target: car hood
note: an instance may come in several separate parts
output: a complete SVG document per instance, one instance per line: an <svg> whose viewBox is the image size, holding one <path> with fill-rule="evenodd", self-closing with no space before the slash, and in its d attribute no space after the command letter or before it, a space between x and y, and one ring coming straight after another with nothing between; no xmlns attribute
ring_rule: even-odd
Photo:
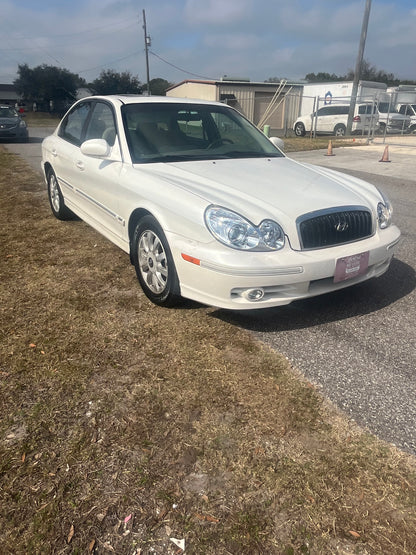
<svg viewBox="0 0 416 555"><path fill-rule="evenodd" d="M235 211L257 225L264 219L272 219L278 221L288 235L297 236L296 225L296 218L306 213L337 207L356 206L364 206L373 211L381 197L375 187L362 181L334 171L294 161L287 157L229 160L218 160L156 164L140 166L141 171L151 174L154 178L166 180L170 185L186 191L203 199L207 205L216 204Z"/></svg>
<svg viewBox="0 0 416 555"><path fill-rule="evenodd" d="M387 119L387 116L389 120L406 121L410 119L409 117L398 113L392 113L394 112L388 113L390 114L381 112L379 113L379 117L380 117L384 119Z"/></svg>
<svg viewBox="0 0 416 555"><path fill-rule="evenodd" d="M19 117L2 117L4 118L0 118L0 125L16 125L19 123L20 119Z"/></svg>

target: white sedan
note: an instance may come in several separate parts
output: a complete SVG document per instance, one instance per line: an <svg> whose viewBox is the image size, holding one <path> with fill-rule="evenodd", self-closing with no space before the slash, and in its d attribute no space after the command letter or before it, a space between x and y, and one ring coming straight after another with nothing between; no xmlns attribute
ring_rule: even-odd
<svg viewBox="0 0 416 555"><path fill-rule="evenodd" d="M83 99L72 106L54 132L42 143L42 164L53 214L62 221L77 215L130 255L143 291L157 305L173 306L183 297L225 309L254 309L284 305L296 300L337 290L382 275L388 268L400 236L400 230L391 222L392 210L389 201L376 187L347 175L293 161L282 153L277 139L269 139L235 110L221 103L161 97L122 96L98 96Z"/></svg>

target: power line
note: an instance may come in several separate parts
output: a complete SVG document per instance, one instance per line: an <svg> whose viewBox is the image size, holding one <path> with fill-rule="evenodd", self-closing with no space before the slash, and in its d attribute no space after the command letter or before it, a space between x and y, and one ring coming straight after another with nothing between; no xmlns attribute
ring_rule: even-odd
<svg viewBox="0 0 416 555"><path fill-rule="evenodd" d="M150 54L151 54L163 62L172 67L182 72L192 76L197 77L204 79L211 80L215 81L216 79L213 78L200 75L186 70L166 60L157 54L149 50Z"/></svg>
<svg viewBox="0 0 416 555"><path fill-rule="evenodd" d="M85 37L85 39L81 41L77 41L77 45L83 44L97 40L101 40L103 38L102 34L97 36L91 36ZM16 48L0 48L0 52L22 51L22 52L34 49L30 47L18 47ZM109 34L119 33L119 32L132 27L135 26L135 23L131 23L123 27L115 30L113 29ZM54 48L58 48L67 47L69 43L58 43L54 45ZM48 35L48 39L52 37L69 37L73 36L69 34L67 35ZM21 39L28 40L38 40L40 37L28 39L27 37L21 37ZM85 32L73 34L76 35L84 34ZM71 47L72 45L70 42L69 44ZM89 33L87 30L85 33Z"/></svg>
<svg viewBox="0 0 416 555"><path fill-rule="evenodd" d="M77 71L77 73L85 73L94 70L109 66L110 65L124 60L132 57L139 54L143 51L141 50L128 55L123 57L97 66L82 70Z"/></svg>
<svg viewBox="0 0 416 555"><path fill-rule="evenodd" d="M106 29L109 27L113 28L116 26L129 21L129 25L120 29L117 31L136 25L133 23L131 23L131 18L127 18L129 19L124 19L117 22L112 22L108 24L98 27L90 28L80 31L74 33L70 33L62 34L62 33L54 35L48 34L48 37L70 37L84 34L102 30Z"/></svg>

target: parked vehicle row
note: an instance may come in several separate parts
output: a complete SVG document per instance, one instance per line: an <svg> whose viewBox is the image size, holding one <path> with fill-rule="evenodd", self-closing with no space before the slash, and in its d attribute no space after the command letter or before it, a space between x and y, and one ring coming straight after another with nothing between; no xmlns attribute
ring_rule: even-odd
<svg viewBox="0 0 416 555"><path fill-rule="evenodd" d="M388 102L379 102L377 103L356 103L352 124L352 134L369 134L375 133L379 134L392 133L416 133L416 111L412 105L402 105L399 110L394 109ZM298 117L293 126L295 135L301 137L307 133L326 134L337 136L342 136L346 135L348 117L350 105L337 103L323 106L313 113Z"/></svg>
<svg viewBox="0 0 416 555"><path fill-rule="evenodd" d="M322 107L310 115L301 116L295 121L293 129L297 136L303 136L308 132L314 131L319 134L332 134L336 136L343 136L346 134L348 117L350 104L330 104ZM378 129L378 113L377 108L374 104L366 103L356 103L352 125L352 133L368 133L374 129Z"/></svg>
<svg viewBox="0 0 416 555"><path fill-rule="evenodd" d="M254 309L285 305L297 300L337 290L381 275L387 270L400 238L400 231L392 222L392 208L387 198L376 187L358 179L331 170L296 162L285 156L278 146L282 142L275 138L269 139L236 110L222 103L165 97L121 96L95 97L80 100L67 113L53 134L44 140L42 146L42 164L52 212L58 219L65 220L77 215L130 255L143 291L153 303L172 307L183 297L225 309Z"/></svg>

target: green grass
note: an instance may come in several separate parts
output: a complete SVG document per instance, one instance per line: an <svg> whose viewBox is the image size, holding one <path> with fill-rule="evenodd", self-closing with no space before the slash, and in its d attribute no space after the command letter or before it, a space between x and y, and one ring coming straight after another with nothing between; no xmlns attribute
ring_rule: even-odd
<svg viewBox="0 0 416 555"><path fill-rule="evenodd" d="M56 126L59 122L61 118L57 115L51 114L44 112L26 112L24 116L26 122L29 127L34 126Z"/></svg>

